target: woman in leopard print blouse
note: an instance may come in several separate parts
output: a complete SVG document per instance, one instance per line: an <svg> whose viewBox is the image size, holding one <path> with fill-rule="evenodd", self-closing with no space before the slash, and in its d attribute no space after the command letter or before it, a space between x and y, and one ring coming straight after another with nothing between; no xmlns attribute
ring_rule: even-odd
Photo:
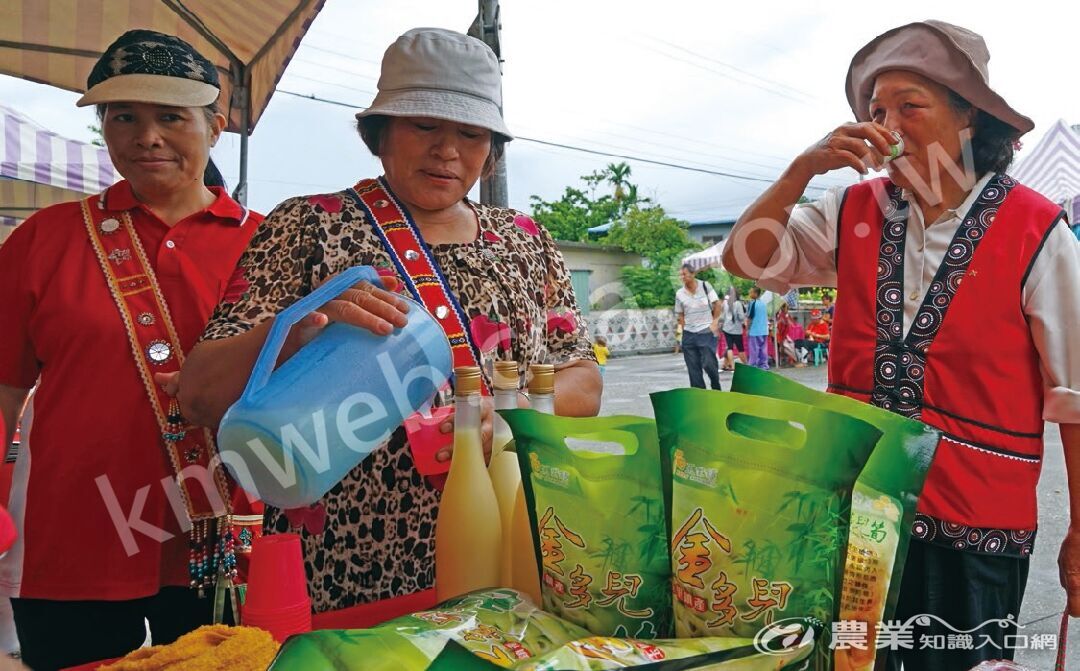
<svg viewBox="0 0 1080 671"><path fill-rule="evenodd" d="M553 363L556 367L556 413L564 415L596 415L602 385L589 338L572 290L569 273L548 232L522 213L471 202L465 197L484 172L491 169L509 136L498 109L501 96L497 59L483 42L449 31L419 28L402 36L385 54L379 94L369 109L356 116L363 141L382 162L388 187L411 215L463 309L487 377L493 360L512 359L522 364ZM293 329L284 359L330 320L346 321L385 334L406 320L393 290L399 285L390 256L349 190L336 193L293 198L282 203L266 218L240 263L251 285L243 294L226 297L210 320L202 342L193 350L182 372L179 399L189 420L214 426L239 395L275 315L334 275L353 265L372 265L380 269L387 290L367 286L347 292ZM440 493L418 474L401 428L382 449L376 450L302 516L268 508L266 532L295 531L303 537L310 594L317 613L428 591L434 586L434 529ZM490 450L491 404L488 398L484 414L485 447Z"/></svg>

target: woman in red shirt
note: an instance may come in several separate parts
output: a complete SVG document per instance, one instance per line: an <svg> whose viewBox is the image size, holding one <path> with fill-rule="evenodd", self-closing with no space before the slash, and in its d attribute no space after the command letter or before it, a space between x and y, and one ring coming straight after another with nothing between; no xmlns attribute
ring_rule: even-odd
<svg viewBox="0 0 1080 671"><path fill-rule="evenodd" d="M829 325L823 319L822 310L815 309L810 312L811 321L806 328L806 338L797 340L795 344L797 350L804 350L808 353L812 353L816 348L821 348L827 351L829 341L831 337Z"/></svg>
<svg viewBox="0 0 1080 671"><path fill-rule="evenodd" d="M168 643L212 618L212 600L198 598L212 584L218 564L231 573L236 558L210 546L227 533L233 489L221 473L207 470L213 437L185 425L153 376L177 370L202 331L214 306L226 295L245 291L242 271L234 272L238 258L261 219L228 196L208 155L227 122L216 106L220 90L215 66L179 38L142 30L127 32L108 48L92 71L79 106L96 105L112 162L125 179L88 200L44 208L16 229L0 249L0 410L10 433L30 388L37 386L22 418L22 439L8 504L21 537L0 563L0 593L11 597L23 659L34 669L54 669L123 655L144 643L148 619L153 643Z"/></svg>

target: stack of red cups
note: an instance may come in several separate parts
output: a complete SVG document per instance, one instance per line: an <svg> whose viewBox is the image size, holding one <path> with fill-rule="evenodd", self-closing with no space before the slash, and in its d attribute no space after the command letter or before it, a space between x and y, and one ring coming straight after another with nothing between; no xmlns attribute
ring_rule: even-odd
<svg viewBox="0 0 1080 671"><path fill-rule="evenodd" d="M291 533L269 535L255 539L252 549L246 596L242 612L244 625L266 629L279 643L291 635L311 631L311 605L302 557L300 536Z"/></svg>

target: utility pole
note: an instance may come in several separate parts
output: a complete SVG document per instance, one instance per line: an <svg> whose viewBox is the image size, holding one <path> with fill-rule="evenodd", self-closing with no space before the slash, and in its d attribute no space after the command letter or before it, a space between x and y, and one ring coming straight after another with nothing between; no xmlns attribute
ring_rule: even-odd
<svg viewBox="0 0 1080 671"><path fill-rule="evenodd" d="M478 15L468 30L468 34L486 43L494 52L500 63L500 72L502 61L500 44L501 18L498 0L478 0ZM496 162L492 175L481 179L480 192L481 203L502 207L508 207L508 196L506 162L505 155Z"/></svg>

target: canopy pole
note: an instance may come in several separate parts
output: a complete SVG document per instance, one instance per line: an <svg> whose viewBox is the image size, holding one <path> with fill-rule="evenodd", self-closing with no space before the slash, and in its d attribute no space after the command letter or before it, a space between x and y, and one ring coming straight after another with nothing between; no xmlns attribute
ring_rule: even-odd
<svg viewBox="0 0 1080 671"><path fill-rule="evenodd" d="M240 69L241 76L233 80L242 82L241 86L234 86L233 93L233 105L239 105L241 117L240 126L240 149L238 182L233 194L234 199L242 205L247 205L248 184L247 180L248 170L248 151L250 128L250 93L246 67Z"/></svg>

